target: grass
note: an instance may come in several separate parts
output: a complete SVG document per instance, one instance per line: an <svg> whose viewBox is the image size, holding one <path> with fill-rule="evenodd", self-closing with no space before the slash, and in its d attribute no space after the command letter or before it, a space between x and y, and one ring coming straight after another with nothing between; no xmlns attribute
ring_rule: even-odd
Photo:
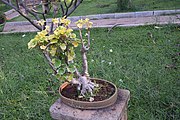
<svg viewBox="0 0 180 120"><path fill-rule="evenodd" d="M108 0L110 1L104 0L84 0L83 2L72 15L73 16L89 15L94 14L101 14L108 13L123 12L140 11L155 10L172 9L180 9L180 0L134 0L132 1L132 5L133 7L129 9L121 11L117 11L117 6L116 1L118 0ZM25 20L25 19L21 17L16 17L18 18L15 18L11 21L20 21Z"/></svg>
<svg viewBox="0 0 180 120"><path fill-rule="evenodd" d="M131 99L128 108L128 114L129 120L179 120L180 116L180 102L179 104L180 97L179 64L179 56L175 56L177 52L179 52L180 29L175 26L163 26L159 29L155 29L154 26L143 26L145 27L123 28L116 28L107 36L107 28L92 30L92 45L91 50L88 55L90 75L92 76L109 80L115 83L120 88L130 89L131 95ZM59 98L59 94L50 94L46 88L50 86L46 69L49 68L41 53L37 49L31 50L27 50L27 44L30 39L34 37L35 33L26 33L26 37L22 37L23 34L18 34L0 35L0 111L0 120L7 120L29 119L38 120L50 120L50 115L48 110L50 106L55 100ZM174 67L169 67L166 65L170 65L174 63ZM153 38L149 37L149 34L152 34ZM113 52L109 52L111 48ZM154 39L155 43L152 43Z"/></svg>
<svg viewBox="0 0 180 120"><path fill-rule="evenodd" d="M4 4L0 1L0 12L5 12L11 9L10 7Z"/></svg>
<svg viewBox="0 0 180 120"><path fill-rule="evenodd" d="M0 24L0 32L2 32L4 27L4 24Z"/></svg>
<svg viewBox="0 0 180 120"><path fill-rule="evenodd" d="M135 8L135 10L139 11L154 10L159 10L174 9L180 9L180 0L134 0L133 3L133 4Z"/></svg>

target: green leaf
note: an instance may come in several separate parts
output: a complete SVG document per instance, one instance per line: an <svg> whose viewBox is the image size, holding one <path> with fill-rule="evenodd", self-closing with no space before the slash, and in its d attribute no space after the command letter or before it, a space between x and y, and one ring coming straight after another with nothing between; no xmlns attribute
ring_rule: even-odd
<svg viewBox="0 0 180 120"><path fill-rule="evenodd" d="M73 79L74 75L75 74L70 74L67 76L67 80L70 81Z"/></svg>
<svg viewBox="0 0 180 120"><path fill-rule="evenodd" d="M53 65L54 64L55 64L56 59L54 57L52 60Z"/></svg>
<svg viewBox="0 0 180 120"><path fill-rule="evenodd" d="M30 49L36 47L36 46L38 42L34 39L32 39L28 44L28 49Z"/></svg>
<svg viewBox="0 0 180 120"><path fill-rule="evenodd" d="M58 39L52 39L51 42L51 44L57 43L58 41Z"/></svg>
<svg viewBox="0 0 180 120"><path fill-rule="evenodd" d="M67 71L73 73L75 72L75 68L73 67L67 67Z"/></svg>
<svg viewBox="0 0 180 120"><path fill-rule="evenodd" d="M64 68L60 68L59 70L58 68L58 73L59 75L63 75L65 73L65 69Z"/></svg>
<svg viewBox="0 0 180 120"><path fill-rule="evenodd" d="M61 49L64 51L66 48L66 44L62 43L64 44L60 44Z"/></svg>
<svg viewBox="0 0 180 120"><path fill-rule="evenodd" d="M59 68L61 65L61 60L55 59L54 64L55 68Z"/></svg>
<svg viewBox="0 0 180 120"><path fill-rule="evenodd" d="M53 70L51 69L47 69L47 72L50 74L54 73L53 72Z"/></svg>
<svg viewBox="0 0 180 120"><path fill-rule="evenodd" d="M68 61L72 61L74 59L74 55L70 54L68 54Z"/></svg>
<svg viewBox="0 0 180 120"><path fill-rule="evenodd" d="M67 58L68 56L68 61L72 61L75 57L75 53L73 48L70 48L70 51L68 53Z"/></svg>
<svg viewBox="0 0 180 120"><path fill-rule="evenodd" d="M71 73L74 73L75 71L75 63L70 63L67 67L67 71Z"/></svg>
<svg viewBox="0 0 180 120"><path fill-rule="evenodd" d="M66 76L64 75L63 75L59 78L61 81L65 81L66 80Z"/></svg>
<svg viewBox="0 0 180 120"><path fill-rule="evenodd" d="M78 47L78 42L77 41L73 41L72 44L74 47Z"/></svg>
<svg viewBox="0 0 180 120"><path fill-rule="evenodd" d="M51 47L50 54L53 56L55 56L57 48L53 47L52 49Z"/></svg>

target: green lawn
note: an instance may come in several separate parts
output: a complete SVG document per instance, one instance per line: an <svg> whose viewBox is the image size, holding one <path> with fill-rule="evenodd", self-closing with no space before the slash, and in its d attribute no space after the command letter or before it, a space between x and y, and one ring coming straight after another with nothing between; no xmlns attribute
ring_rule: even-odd
<svg viewBox="0 0 180 120"><path fill-rule="evenodd" d="M180 9L180 0L132 0L133 2L133 4L135 8L135 10L139 11L150 10L162 10L166 9L164 10L169 9Z"/></svg>
<svg viewBox="0 0 180 120"><path fill-rule="evenodd" d="M0 12L5 12L11 9L10 7L4 4L0 1Z"/></svg>
<svg viewBox="0 0 180 120"><path fill-rule="evenodd" d="M96 77L106 79L112 81L120 88L130 89L131 94L131 99L128 108L128 114L129 120L180 120L180 102L179 104L180 96L179 66L180 60L177 54L179 51L180 29L174 26L164 26L160 29L155 29L154 26L143 26L145 27L123 28L115 28L109 35L106 28L92 30L91 35L93 40L91 50L88 55L90 71L91 77ZM0 111L0 120L26 120L30 119L35 120L50 120L50 115L48 110L50 106L55 100L59 98L59 94L50 94L47 88L51 87L46 69L50 67L43 58L43 55L37 50L27 50L27 42L36 34L27 32L25 37L22 37L23 34L16 34L0 35ZM174 67L169 67L172 63ZM153 38L148 36L152 34ZM111 48L113 52L109 52Z"/></svg>
<svg viewBox="0 0 180 120"><path fill-rule="evenodd" d="M0 24L0 32L3 30L4 24Z"/></svg>

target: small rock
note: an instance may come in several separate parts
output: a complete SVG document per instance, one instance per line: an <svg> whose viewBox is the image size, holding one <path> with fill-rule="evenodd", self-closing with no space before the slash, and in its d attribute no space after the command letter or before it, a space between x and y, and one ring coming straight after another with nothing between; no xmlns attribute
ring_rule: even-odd
<svg viewBox="0 0 180 120"><path fill-rule="evenodd" d="M94 100L93 96L92 98L91 96L89 99L90 102L93 102Z"/></svg>

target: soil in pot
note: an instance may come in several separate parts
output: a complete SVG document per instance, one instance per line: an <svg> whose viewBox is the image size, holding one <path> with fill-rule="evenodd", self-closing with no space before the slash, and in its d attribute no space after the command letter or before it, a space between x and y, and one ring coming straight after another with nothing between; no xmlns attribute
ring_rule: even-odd
<svg viewBox="0 0 180 120"><path fill-rule="evenodd" d="M94 93L92 94L96 95L92 97L94 97L94 101L93 102L105 100L109 98L115 93L115 89L114 86L107 82L103 81L98 81L92 80L92 82L94 82L100 85L99 86L99 87L94 89ZM67 98L76 100L80 101L84 101L89 102L90 93L89 96L87 93L86 97L80 98L78 97L80 93L81 92L77 90L77 85L73 85L69 84L62 90L61 94L65 97L67 97Z"/></svg>

